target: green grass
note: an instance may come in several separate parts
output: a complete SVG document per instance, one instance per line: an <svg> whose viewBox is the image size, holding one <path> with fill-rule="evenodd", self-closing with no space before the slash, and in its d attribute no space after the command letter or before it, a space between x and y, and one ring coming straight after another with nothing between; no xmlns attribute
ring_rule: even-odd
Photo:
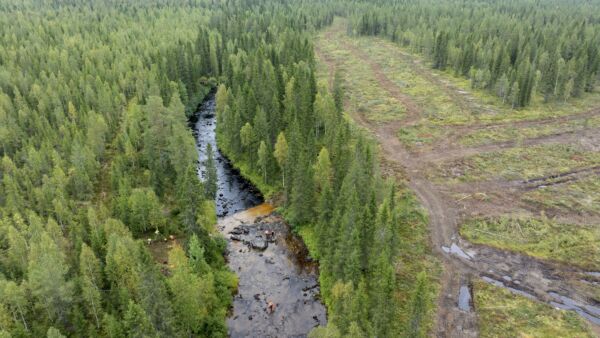
<svg viewBox="0 0 600 338"><path fill-rule="evenodd" d="M398 137L405 146L410 149L417 149L421 146L431 145L443 137L449 135L450 129L426 123L424 124L418 124L413 126L401 127L398 132Z"/></svg>
<svg viewBox="0 0 600 338"><path fill-rule="evenodd" d="M314 228L314 225L305 225L298 228L297 231L300 236L305 244L311 256L315 258L321 257L318 251L317 239Z"/></svg>
<svg viewBox="0 0 600 338"><path fill-rule="evenodd" d="M382 88L372 71L371 67L366 63L344 47L344 43L350 42L345 35L335 37L335 39L325 39L324 34L320 34L319 41L319 46L322 52L330 57L337 64L337 69L342 74L344 89L345 87L346 106L348 110L362 114L367 120L378 122L383 122L401 119L405 116L405 107L395 98L388 95L386 89ZM329 74L323 61L317 68L322 80L327 81Z"/></svg>
<svg viewBox="0 0 600 338"><path fill-rule="evenodd" d="M546 208L570 212L589 213L600 215L600 178L595 175L572 183L545 187L530 191L524 194L523 199L528 202L540 205Z"/></svg>
<svg viewBox="0 0 600 338"><path fill-rule="evenodd" d="M501 178L507 180L528 179L550 175L599 164L600 160L600 153L582 150L577 146L565 144L554 144L552 145L539 145L527 147L516 147L501 151L486 153L443 164L439 169L430 169L430 175L440 179L449 180L470 181Z"/></svg>
<svg viewBox="0 0 600 338"><path fill-rule="evenodd" d="M416 65L398 56L401 51L393 44L387 43L380 39L363 37L358 39L354 42L359 49L368 52L370 58L382 66L383 73L400 88L403 93L411 97L416 104L423 109L423 113L422 118L433 124L462 124L473 121L473 116L459 106L456 101L445 92L441 90L428 79L415 70Z"/></svg>
<svg viewBox="0 0 600 338"><path fill-rule="evenodd" d="M579 266L593 270L600 270L600 225L580 225L560 223L550 219L521 217L511 217L484 218L469 220L460 228L460 234L472 242L520 252L536 257L548 260L556 261Z"/></svg>
<svg viewBox="0 0 600 338"><path fill-rule="evenodd" d="M546 124L537 126L520 128L509 125L500 127L481 129L466 134L458 141L465 146L474 146L515 140L521 138L535 138L565 132L575 131L580 131L586 128L593 128L600 127L600 117L593 117L593 118Z"/></svg>
<svg viewBox="0 0 600 338"><path fill-rule="evenodd" d="M571 311L557 310L549 306L512 293L479 280L474 282L474 302L478 315L479 333L482 338L531 337L551 337L574 338L593 337L590 329L584 321L575 313Z"/></svg>
<svg viewBox="0 0 600 338"><path fill-rule="evenodd" d="M399 238L397 242L399 255L396 265L397 284L399 302L401 307L398 319L403 323L408 323L410 316L410 297L415 288L415 282L417 274L425 270L430 278L430 285L427 307L427 316L426 324L429 329L432 327L435 314L435 305L439 292L439 277L441 273L441 267L439 261L434 257L429 244L428 218L412 192L407 187L400 187L400 196L397 202L403 211L400 216L402 226L399 230Z"/></svg>

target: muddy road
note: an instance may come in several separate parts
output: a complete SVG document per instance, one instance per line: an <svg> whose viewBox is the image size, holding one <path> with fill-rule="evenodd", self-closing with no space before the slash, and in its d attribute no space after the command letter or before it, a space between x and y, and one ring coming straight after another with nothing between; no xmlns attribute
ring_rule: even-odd
<svg viewBox="0 0 600 338"><path fill-rule="evenodd" d="M228 250L227 257L228 265L239 277L238 292L234 299L231 313L227 321L230 337L304 337L316 326L326 324L326 309L319 299L318 270L317 263L309 258L307 249L299 238L290 232L288 225L280 217L273 213L273 207L265 203L260 193L233 168L227 159L217 150L215 133L216 125L214 94L211 94L201 106L193 122L194 133L196 137L200 163L199 176L205 180L207 173L203 163L208 158L207 145L211 144L217 168L218 186L216 201L218 220L218 228L228 241Z"/></svg>

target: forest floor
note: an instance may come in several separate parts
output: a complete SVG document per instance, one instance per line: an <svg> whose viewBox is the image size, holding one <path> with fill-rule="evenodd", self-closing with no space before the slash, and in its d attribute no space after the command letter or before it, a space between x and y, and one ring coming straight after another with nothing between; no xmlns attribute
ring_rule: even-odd
<svg viewBox="0 0 600 338"><path fill-rule="evenodd" d="M485 92L472 90L466 80L430 68L423 60L380 38L347 36L345 21L337 18L331 27L319 35L316 46L321 75L331 83L336 69L342 75L346 96L345 110L358 124L370 130L382 147L384 170L398 171L429 213L432 248L444 264L435 335L448 337L489 336L507 322L515 323L515 333L535 336L544 330L562 330L567 326L574 336L600 335L600 179L600 94L591 94L572 102L544 104L537 98L527 109L513 110ZM522 306L544 320L537 325L539 331L518 321L519 311L500 311L508 319L499 321L488 309L477 309L482 298L501 307ZM585 321L551 307L575 310ZM494 290L497 286L512 291L516 300ZM493 288L477 287L483 281ZM467 298L467 306L458 301ZM471 290L466 296L461 290Z"/></svg>

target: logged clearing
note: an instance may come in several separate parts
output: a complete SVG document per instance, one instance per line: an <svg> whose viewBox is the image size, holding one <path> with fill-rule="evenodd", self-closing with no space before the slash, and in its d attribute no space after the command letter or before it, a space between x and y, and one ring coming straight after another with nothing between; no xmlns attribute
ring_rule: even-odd
<svg viewBox="0 0 600 338"><path fill-rule="evenodd" d="M448 329L452 336L486 336L486 332L498 332L500 316L516 326L512 333L539 336L549 332L579 332L578 337L590 334L587 322L581 318L591 314L592 329L598 332L597 304L600 300L597 275L589 272L599 270L600 214L598 203L600 172L600 95L596 92L586 94L577 100L548 104L535 94L528 108L513 109L488 93L470 88L469 81L447 72L433 70L426 61L384 39L373 37L348 36L344 19L336 19L331 27L318 35L316 46L320 75L332 85L335 72L341 74L345 91L345 111L360 125L371 131L382 147L384 170L393 171L404 178L429 213L433 248L443 259L445 270L442 275L437 323L438 333ZM554 313L551 307L536 302L554 302L556 289L560 289L565 299L576 299L584 313L582 317L569 313ZM459 292L475 282L475 309L467 310L459 308ZM489 281L512 289L518 294L507 298L504 291L491 288L476 277L485 277ZM483 301L506 309L494 315L490 307L479 310L476 303ZM542 316L531 329L532 322L518 319L524 312L531 316Z"/></svg>

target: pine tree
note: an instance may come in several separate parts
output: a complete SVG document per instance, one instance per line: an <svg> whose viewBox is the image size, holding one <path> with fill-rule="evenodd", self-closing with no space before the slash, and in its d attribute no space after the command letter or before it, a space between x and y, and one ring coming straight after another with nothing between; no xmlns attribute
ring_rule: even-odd
<svg viewBox="0 0 600 338"><path fill-rule="evenodd" d="M201 231L196 220L201 209L201 205L204 198L204 189L199 179L198 178L195 166L190 164L183 176L179 176L177 184L177 204L179 208L179 218L187 233L190 234L197 234Z"/></svg>
<svg viewBox="0 0 600 338"><path fill-rule="evenodd" d="M509 81L506 75L507 74L502 74L502 75L496 84L496 93L498 97L502 99L502 103L504 104L506 100L510 90L509 83Z"/></svg>
<svg viewBox="0 0 600 338"><path fill-rule="evenodd" d="M45 312L49 321L62 320L66 316L71 303L73 299L73 290L72 283L67 278L68 266L65 261L64 255L47 233L43 232L40 237L39 242L33 242L30 249L28 271L28 283L32 296L38 300L38 304Z"/></svg>
<svg viewBox="0 0 600 338"><path fill-rule="evenodd" d="M190 263L191 269L192 267L193 272L201 276L209 272L210 268L205 259L205 249L201 246L197 236L194 234L191 238L188 245L189 247L188 251Z"/></svg>
<svg viewBox="0 0 600 338"><path fill-rule="evenodd" d="M123 322L126 333L126 336L130 337L141 338L147 337L155 335L155 330L152 325L148 316L145 312L141 306L130 300L127 306L127 310L124 315Z"/></svg>
<svg viewBox="0 0 600 338"><path fill-rule="evenodd" d="M408 335L410 337L425 337L426 335L423 324L426 314L428 301L427 299L429 290L428 289L427 274L423 271L418 274L414 291L411 300L410 306L411 316Z"/></svg>
<svg viewBox="0 0 600 338"><path fill-rule="evenodd" d="M79 271L81 280L80 281L81 296L86 304L86 308L89 312L89 315L93 317L98 329L100 326L100 319L102 315L102 309L101 296L100 292L102 279L100 262L96 257L90 247L85 244L82 247L79 260L80 262L80 266Z"/></svg>
<svg viewBox="0 0 600 338"><path fill-rule="evenodd" d="M286 168L288 156L288 147L284 132L280 132L277 138L277 141L275 145L274 156L276 159L282 174L282 187L286 188L285 187L285 178Z"/></svg>
<svg viewBox="0 0 600 338"><path fill-rule="evenodd" d="M312 219L313 213L314 194L312 169L309 162L306 152L301 152L298 163L299 167L294 172L293 184L291 197L290 214L291 219L294 224L306 224Z"/></svg>
<svg viewBox="0 0 600 338"><path fill-rule="evenodd" d="M19 285L12 281L0 280L0 304L5 306L8 311L12 313L12 320L22 324L25 332L30 332L30 325L27 318L30 304L27 293L28 293L27 287L23 284Z"/></svg>
<svg viewBox="0 0 600 338"><path fill-rule="evenodd" d="M173 267L173 275L167 280L174 298L174 308L180 320L179 324L183 327L188 334L191 334L199 332L216 302L215 293L213 289L212 274L208 273L201 278L193 273L188 260L184 252L179 246L175 246L169 253L169 262Z"/></svg>
<svg viewBox="0 0 600 338"><path fill-rule="evenodd" d="M322 191L327 188L331 188L331 181L333 178L333 174L331 166L331 162L327 148L323 147L319 153L314 168L315 176L314 174L315 183L315 187L318 191Z"/></svg>
<svg viewBox="0 0 600 338"><path fill-rule="evenodd" d="M513 109L519 106L519 95L520 91L519 84L517 81L513 82L513 83L511 87L509 99Z"/></svg>
<svg viewBox="0 0 600 338"><path fill-rule="evenodd" d="M333 90L333 95L336 109L338 113L341 113L343 110L344 97L343 80L341 73L337 68L334 73Z"/></svg>
<svg viewBox="0 0 600 338"><path fill-rule="evenodd" d="M242 146L246 149L253 145L254 141L254 131L252 126L248 122L241 128L239 133Z"/></svg>
<svg viewBox="0 0 600 338"><path fill-rule="evenodd" d="M267 179L268 175L267 168L268 170L269 153L267 149L266 143L263 141L261 141L257 152L258 158L258 162L260 170L262 174L263 182L268 183Z"/></svg>

